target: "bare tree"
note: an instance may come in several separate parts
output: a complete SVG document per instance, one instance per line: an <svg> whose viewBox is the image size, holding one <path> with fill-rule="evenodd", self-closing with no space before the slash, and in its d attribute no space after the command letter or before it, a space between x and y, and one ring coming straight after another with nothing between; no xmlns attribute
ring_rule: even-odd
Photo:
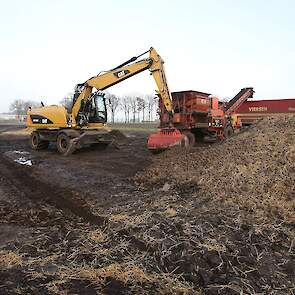
<svg viewBox="0 0 295 295"><path fill-rule="evenodd" d="M156 104L156 100L157 102L155 95L151 94L147 94L145 97L146 102L147 100L148 116L148 120L151 121L153 120L153 116L154 108Z"/></svg>
<svg viewBox="0 0 295 295"><path fill-rule="evenodd" d="M68 111L68 113L71 109L73 104L73 93L68 93L64 98L60 100L60 104L65 107Z"/></svg>
<svg viewBox="0 0 295 295"><path fill-rule="evenodd" d="M10 105L9 110L18 117L23 116L21 115L26 115L29 108L30 107L36 107L40 104L34 101L29 100L15 99Z"/></svg>
<svg viewBox="0 0 295 295"><path fill-rule="evenodd" d="M122 96L121 103L121 108L124 112L125 118L125 123L129 123L130 121L131 102L131 97L129 96L124 96L123 98Z"/></svg>
<svg viewBox="0 0 295 295"><path fill-rule="evenodd" d="M137 102L138 118L138 122L139 120L139 115L141 111L142 113L142 121L144 121L145 113L146 103L144 99L140 97L137 97Z"/></svg>
<svg viewBox="0 0 295 295"><path fill-rule="evenodd" d="M113 94L107 93L106 96L106 100L107 106L111 113L111 122L114 123L115 119L115 115L116 111L118 108L120 104L120 100L119 97Z"/></svg>
<svg viewBox="0 0 295 295"><path fill-rule="evenodd" d="M142 113L142 120L144 123L145 119L145 112L147 104L146 100L143 98L142 99L141 103Z"/></svg>
<svg viewBox="0 0 295 295"><path fill-rule="evenodd" d="M146 95L142 97L126 95L127 96L122 97L121 102L121 108L124 112L125 116L125 123L131 122L135 123L136 121L140 122L140 115L142 115L142 121L146 121L146 110L148 113L148 120L151 121L152 119L152 115L154 111L154 107L156 104L156 99L154 95L150 94L151 95ZM130 121L130 114L132 115L132 119Z"/></svg>
<svg viewBox="0 0 295 295"><path fill-rule="evenodd" d="M133 118L133 123L137 122L136 121L137 105L137 97L133 96L131 97L130 98L130 102L131 110Z"/></svg>
<svg viewBox="0 0 295 295"><path fill-rule="evenodd" d="M10 105L9 109L12 113L17 115L18 117L23 114L23 107L24 101L19 99L17 99L13 101Z"/></svg>

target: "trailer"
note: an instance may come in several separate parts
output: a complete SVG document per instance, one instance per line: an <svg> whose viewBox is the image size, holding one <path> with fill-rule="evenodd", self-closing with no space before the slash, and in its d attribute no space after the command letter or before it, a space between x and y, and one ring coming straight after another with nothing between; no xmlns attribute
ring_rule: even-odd
<svg viewBox="0 0 295 295"><path fill-rule="evenodd" d="M262 118L267 117L280 115L284 114L286 115L295 114L295 99L294 98L290 99L282 99L266 100L246 101L238 107L235 111L232 116L233 120L233 128L240 128L243 126L248 126L252 124L256 121Z"/></svg>

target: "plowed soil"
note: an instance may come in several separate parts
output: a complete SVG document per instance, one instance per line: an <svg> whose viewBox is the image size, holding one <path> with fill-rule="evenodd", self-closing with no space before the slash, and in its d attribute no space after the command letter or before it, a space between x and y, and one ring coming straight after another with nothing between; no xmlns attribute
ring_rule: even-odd
<svg viewBox="0 0 295 295"><path fill-rule="evenodd" d="M188 150L174 149L152 157L146 148L146 134L139 131L123 135L117 132L118 144L104 149L95 148L82 150L68 157L60 156L53 145L46 151L31 151L28 145L28 136L14 126L0 127L0 294L211 294L295 294L295 221L294 214L295 186L295 117L265 120L225 142L206 146L197 146Z"/></svg>

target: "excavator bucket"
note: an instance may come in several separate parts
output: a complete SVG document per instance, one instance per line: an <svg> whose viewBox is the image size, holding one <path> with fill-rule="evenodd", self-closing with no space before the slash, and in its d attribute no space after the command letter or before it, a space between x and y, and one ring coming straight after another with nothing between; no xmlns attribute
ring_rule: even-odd
<svg viewBox="0 0 295 295"><path fill-rule="evenodd" d="M187 147L189 144L188 138L177 129L172 127L167 127L169 128L164 128L160 129L157 133L153 134L150 135L148 139L148 149L152 151L159 151L167 149L174 146L180 146Z"/></svg>
<svg viewBox="0 0 295 295"><path fill-rule="evenodd" d="M82 148L82 147L91 145L96 144L109 145L114 143L115 139L115 137L109 132L105 130L94 130L92 131L88 131L81 133L81 135L77 137L72 138L69 142L68 146L66 150L63 154L67 156L71 154L75 151Z"/></svg>

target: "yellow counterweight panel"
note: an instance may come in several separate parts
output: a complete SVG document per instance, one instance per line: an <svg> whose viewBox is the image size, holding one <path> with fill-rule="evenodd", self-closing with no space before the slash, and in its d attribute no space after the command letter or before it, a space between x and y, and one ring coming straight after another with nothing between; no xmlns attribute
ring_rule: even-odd
<svg viewBox="0 0 295 295"><path fill-rule="evenodd" d="M61 106L51 105L52 106L47 106L38 108L34 108L33 111L29 110L27 114L27 126L29 127L40 128L46 128L46 129L50 128L54 129L55 128L64 128L68 127L67 124L67 112L65 108ZM39 120L37 119L40 118Z"/></svg>

